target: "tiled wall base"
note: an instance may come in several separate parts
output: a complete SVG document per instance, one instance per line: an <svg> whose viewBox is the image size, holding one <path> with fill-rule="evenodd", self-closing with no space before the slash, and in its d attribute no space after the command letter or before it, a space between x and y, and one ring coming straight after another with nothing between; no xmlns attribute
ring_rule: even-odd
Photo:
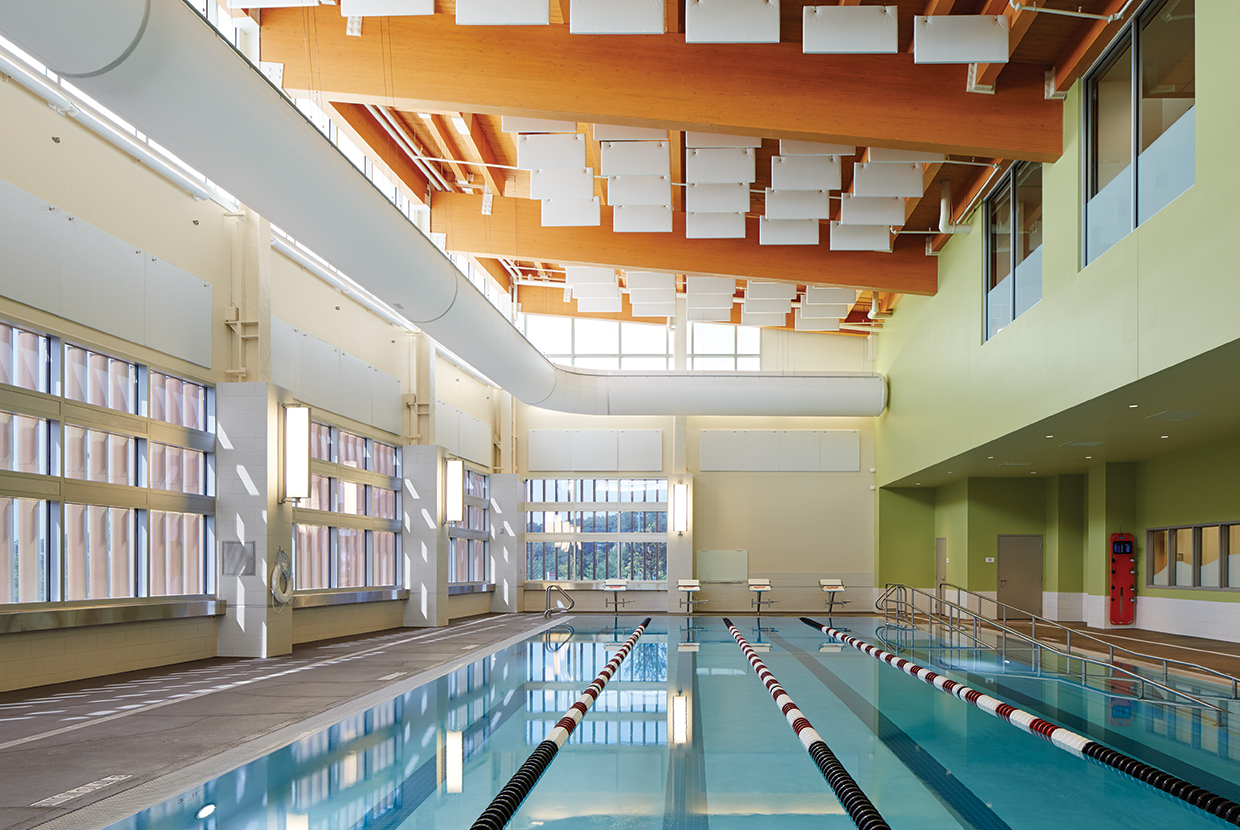
<svg viewBox="0 0 1240 830"><path fill-rule="evenodd" d="M1085 601L1086 595L1082 592L1043 592L1043 616L1051 620L1062 622L1080 622L1085 620Z"/></svg>
<svg viewBox="0 0 1240 830"><path fill-rule="evenodd" d="M8 633L0 637L0 692L216 657L216 618L206 618L142 622L45 631Z"/></svg>
<svg viewBox="0 0 1240 830"><path fill-rule="evenodd" d="M293 613L292 628L293 643L298 644L368 633L403 627L404 601L392 601L296 609L285 613Z"/></svg>

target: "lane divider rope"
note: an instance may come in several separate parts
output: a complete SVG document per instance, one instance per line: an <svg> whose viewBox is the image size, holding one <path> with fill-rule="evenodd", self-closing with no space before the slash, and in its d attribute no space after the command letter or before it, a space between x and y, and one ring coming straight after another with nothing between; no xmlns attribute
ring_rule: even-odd
<svg viewBox="0 0 1240 830"><path fill-rule="evenodd" d="M612 658L554 727L473 824L470 830L502 830L511 820L556 755L596 700L643 633L652 618L646 618L634 631Z"/></svg>
<svg viewBox="0 0 1240 830"><path fill-rule="evenodd" d="M859 830L889 830L889 826L790 697L730 620L723 618L732 635L762 682L830 786L843 807Z"/></svg>
<svg viewBox="0 0 1240 830"><path fill-rule="evenodd" d="M806 625L964 701L1028 733L1042 738L1059 748L1079 757L1097 761L1234 825L1240 826L1240 805L1227 799L1095 742L1087 738L939 674L809 618L801 617Z"/></svg>

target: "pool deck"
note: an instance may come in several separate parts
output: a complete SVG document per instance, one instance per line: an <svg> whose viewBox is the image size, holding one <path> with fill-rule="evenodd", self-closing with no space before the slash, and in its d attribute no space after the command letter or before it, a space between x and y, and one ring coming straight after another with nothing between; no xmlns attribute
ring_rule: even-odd
<svg viewBox="0 0 1240 830"><path fill-rule="evenodd" d="M473 653L485 654L501 644L518 641L552 625L537 614L487 616L458 621L442 629L402 629L299 646L288 656L265 659L217 658L0 694L0 829L22 830L51 822L54 828L99 827L101 817L132 803L132 811L182 791L254 757L266 740L272 749L468 663ZM1240 677L1240 644L1131 629L1102 631L1071 623L1071 627L1134 650L1191 662ZM95 789L77 795L68 791L97 784Z"/></svg>

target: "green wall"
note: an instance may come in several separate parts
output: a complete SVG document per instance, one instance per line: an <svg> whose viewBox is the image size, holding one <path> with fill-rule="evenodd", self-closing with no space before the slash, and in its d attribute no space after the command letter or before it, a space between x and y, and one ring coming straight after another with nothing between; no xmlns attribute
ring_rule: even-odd
<svg viewBox="0 0 1240 830"><path fill-rule="evenodd" d="M934 537L947 539L947 582L968 588L968 482L966 478L956 482L937 488Z"/></svg>
<svg viewBox="0 0 1240 830"><path fill-rule="evenodd" d="M974 478L968 481L968 546L967 557L968 589L978 591L995 591L997 587L997 563L985 560L997 558L997 536L1002 535L1045 535L1046 479Z"/></svg>
<svg viewBox="0 0 1240 830"><path fill-rule="evenodd" d="M920 587L932 587L934 583L934 564L935 491L930 488L886 488L877 491L875 585L880 588L889 582L905 583Z"/></svg>
<svg viewBox="0 0 1240 830"><path fill-rule="evenodd" d="M1203 326L1200 305L1184 298L1206 298L1213 309L1240 307L1240 284L1226 243L1239 218L1240 166L1235 159L1235 136L1240 133L1240 49L1240 1L1200 0L1196 5L1196 185L1087 267L1080 267L1082 169L1081 136L1082 83L1076 84L1064 102L1064 154L1057 163L1044 165L1043 299L989 342L982 343L983 311L982 210L973 212L971 234L954 236L939 256L939 292L933 297L905 297L878 337L876 369L890 377L890 408L876 420L876 484L884 485L1240 337L1240 314L1215 314Z"/></svg>
<svg viewBox="0 0 1240 830"><path fill-rule="evenodd" d="M1086 539L1086 512L1085 477L1078 475L1054 476L1046 480L1046 519L1044 589L1049 592L1078 593L1084 591L1083 566L1084 550Z"/></svg>

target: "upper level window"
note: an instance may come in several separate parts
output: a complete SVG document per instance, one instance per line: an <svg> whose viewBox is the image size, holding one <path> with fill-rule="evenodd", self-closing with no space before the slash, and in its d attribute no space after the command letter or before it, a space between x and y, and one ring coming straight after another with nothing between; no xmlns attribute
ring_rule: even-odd
<svg viewBox="0 0 1240 830"><path fill-rule="evenodd" d="M1042 169L1040 164L1022 164L1014 167L1004 178L988 201L986 210L988 234L986 240L987 278L985 339L992 337L1041 299L1043 222Z"/></svg>
<svg viewBox="0 0 1240 830"><path fill-rule="evenodd" d="M22 330L6 324L0 324L0 382L39 392L49 392L49 342L46 336Z"/></svg>
<svg viewBox="0 0 1240 830"><path fill-rule="evenodd" d="M1188 189L1195 179L1195 87L1194 34L1195 0L1163 0L1131 24L1113 49L1112 54L1087 81L1089 162L1086 216L1086 264L1093 260Z"/></svg>
<svg viewBox="0 0 1240 830"><path fill-rule="evenodd" d="M150 397L151 415L153 419L202 431L207 431L207 392L204 386L158 372L150 371Z"/></svg>
<svg viewBox="0 0 1240 830"><path fill-rule="evenodd" d="M760 345L760 328L730 325L732 324L701 323L689 323L688 351L691 357L690 370L757 371L761 369Z"/></svg>
<svg viewBox="0 0 1240 830"><path fill-rule="evenodd" d="M668 329L662 325L550 316L526 315L524 319L524 331L527 338L553 362L578 368L613 370L667 370L672 368L673 357Z"/></svg>
<svg viewBox="0 0 1240 830"><path fill-rule="evenodd" d="M137 367L133 363L75 346L67 346L66 351L66 398L129 413L137 413Z"/></svg>

